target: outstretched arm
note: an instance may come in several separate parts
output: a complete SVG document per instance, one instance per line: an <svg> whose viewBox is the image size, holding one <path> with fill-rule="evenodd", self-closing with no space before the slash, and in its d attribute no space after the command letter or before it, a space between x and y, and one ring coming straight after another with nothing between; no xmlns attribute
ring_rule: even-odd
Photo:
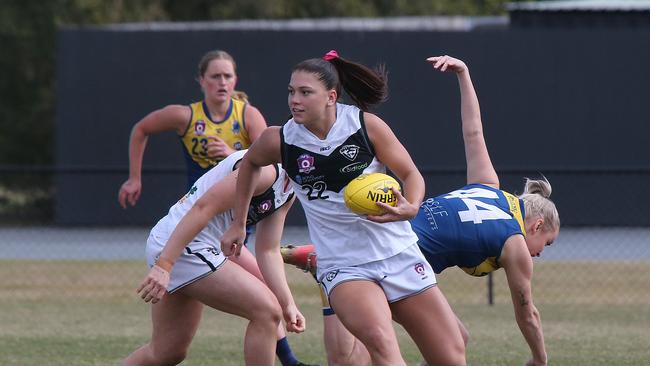
<svg viewBox="0 0 650 366"><path fill-rule="evenodd" d="M513 235L506 241L500 261L506 272L507 279L511 294L516 320L521 332L529 346L532 354L532 359L527 362L526 366L543 366L547 364L547 358L541 321L540 314L536 307L533 305L531 282L533 273L533 263L529 252L526 246L525 239L520 235Z"/></svg>
<svg viewBox="0 0 650 366"><path fill-rule="evenodd" d="M204 229L212 218L230 209L235 203L235 194L238 171L235 171L215 184L195 202L192 207L178 223L167 241L157 261L137 291L146 302L151 300L154 304L164 296L169 280L169 275L184 248ZM265 189L271 185L275 178L275 169L271 166L262 168L259 186ZM255 191L263 190L260 188Z"/></svg>
<svg viewBox="0 0 650 366"><path fill-rule="evenodd" d="M491 162L484 138L479 103L475 90L473 86L468 68L464 62L449 56L439 56L437 57L431 57L427 59L434 67L442 72L452 72L456 73L459 83L461 98L461 106L462 128L465 149L467 169L467 183L479 183L498 188L499 184L498 177Z"/></svg>
<svg viewBox="0 0 650 366"><path fill-rule="evenodd" d="M171 105L164 108L152 112L135 124L131 132L129 146L129 178L120 188L118 196L118 200L122 208L126 208L128 204L135 207L141 193L141 171L144 152L149 135L167 131L176 131L179 135L183 133L189 122L191 117L191 112L189 107L180 105Z"/></svg>
<svg viewBox="0 0 650 366"><path fill-rule="evenodd" d="M225 255L239 254L246 235L245 230L246 218L251 199L255 188L260 178L261 167L280 162L280 142L279 127L270 127L265 130L260 137L249 149L240 163L235 200L233 219L230 227L223 235L221 239L221 248Z"/></svg>

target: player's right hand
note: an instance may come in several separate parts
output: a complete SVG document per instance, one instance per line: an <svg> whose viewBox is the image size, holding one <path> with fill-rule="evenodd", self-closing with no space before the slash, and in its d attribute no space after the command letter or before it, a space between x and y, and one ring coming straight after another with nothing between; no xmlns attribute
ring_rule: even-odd
<svg viewBox="0 0 650 366"><path fill-rule="evenodd" d="M136 179L131 179L131 178L124 182L119 191L118 196L118 201L120 205L123 209L127 209L127 203L131 205L131 206L135 206L140 197L141 191L141 181Z"/></svg>
<svg viewBox="0 0 650 366"><path fill-rule="evenodd" d="M225 256L240 255L242 248L244 245L246 237L246 231L244 226L237 225L233 222L229 228L225 231L221 238L220 242L222 251Z"/></svg>
<svg viewBox="0 0 650 366"><path fill-rule="evenodd" d="M302 333L306 328L306 322L304 316L300 312L295 305L291 305L284 309L283 310L283 315L286 323L286 327L287 331L297 333Z"/></svg>
<svg viewBox="0 0 650 366"><path fill-rule="evenodd" d="M154 304L161 300L167 290L170 280L170 272L155 264L150 270L148 274L136 291L145 302L151 302Z"/></svg>

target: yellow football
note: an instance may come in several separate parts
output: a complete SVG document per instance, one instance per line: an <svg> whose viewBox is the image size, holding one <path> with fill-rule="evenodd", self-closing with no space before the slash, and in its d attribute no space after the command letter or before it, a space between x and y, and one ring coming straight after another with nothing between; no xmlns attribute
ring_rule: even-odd
<svg viewBox="0 0 650 366"><path fill-rule="evenodd" d="M400 184L391 176L381 173L371 173L362 175L349 182L344 190L344 199L345 203L350 210L358 214L369 215L379 215L383 213L383 209L375 203L379 202L394 206L397 204L397 199L391 188L395 187L401 192Z"/></svg>

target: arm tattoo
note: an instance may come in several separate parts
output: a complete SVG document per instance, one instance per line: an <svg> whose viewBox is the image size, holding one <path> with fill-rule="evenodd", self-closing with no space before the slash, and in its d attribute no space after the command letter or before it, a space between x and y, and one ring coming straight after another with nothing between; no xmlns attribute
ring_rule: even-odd
<svg viewBox="0 0 650 366"><path fill-rule="evenodd" d="M529 303L529 301L527 300L523 291L521 291L519 292L520 298L520 305L523 307L528 305Z"/></svg>

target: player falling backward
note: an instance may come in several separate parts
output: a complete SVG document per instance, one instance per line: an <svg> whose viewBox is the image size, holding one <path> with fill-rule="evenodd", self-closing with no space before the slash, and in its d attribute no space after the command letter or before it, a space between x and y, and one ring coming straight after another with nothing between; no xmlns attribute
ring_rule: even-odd
<svg viewBox="0 0 650 366"><path fill-rule="evenodd" d="M490 159L483 134L478 100L466 64L460 60L447 56L440 56L426 59L440 72L454 72L458 78L461 94L461 106L462 126L467 166L467 185L457 190L424 201L416 217L410 222L418 237L419 247L437 274L449 267L458 266L470 275L481 276L500 268L504 268L511 294L517 324L531 351L532 357L527 361L526 366L547 365L547 357L539 312L533 303L531 283L533 272L533 257L539 256L543 250L555 240L559 232L559 216L554 204L549 199L551 187L547 180L527 180L523 195L517 197L499 189L499 180ZM330 364L345 365L367 365L369 360L368 354L362 344L343 328L324 298L324 321L325 343ZM314 273L317 263L313 245L289 246L282 249L284 261ZM457 319L466 344L469 336L463 323Z"/></svg>

